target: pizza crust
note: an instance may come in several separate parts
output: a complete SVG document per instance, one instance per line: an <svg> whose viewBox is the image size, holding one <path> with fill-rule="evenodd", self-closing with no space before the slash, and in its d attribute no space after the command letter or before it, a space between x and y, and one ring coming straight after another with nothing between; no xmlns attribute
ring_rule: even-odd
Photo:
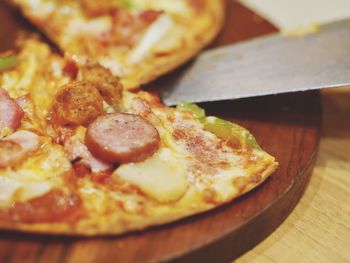
<svg viewBox="0 0 350 263"><path fill-rule="evenodd" d="M29 232L30 233L54 234L90 236L103 235L113 235L120 234L132 231L139 231L154 226L170 223L187 217L196 214L211 210L217 207L229 202L242 195L264 182L269 175L275 171L277 167L277 163L274 162L269 164L262 172L260 175L260 180L256 182L256 175L251 175L245 178L249 183L242 188L236 188L236 191L232 192L229 198L220 204L208 203L197 203L196 206L187 206L187 207L172 205L155 208L151 210L148 216L140 215L120 214L116 213L111 215L104 216L99 214L94 217L86 218L73 225L65 223L45 223L29 224L17 222L0 222L0 228L4 229ZM196 195L192 196L190 194L186 197L190 200L196 199Z"/></svg>
<svg viewBox="0 0 350 263"><path fill-rule="evenodd" d="M91 52L84 48L81 43L88 41L78 39L74 29L72 34L67 34L67 28L71 28L70 23L71 17L79 16L80 12L69 17L62 18L57 12L53 11L48 7L49 13L38 13L36 5L30 4L32 0L7 0L8 3L17 8L35 25L44 32L65 52L68 57L75 59L80 63L93 62L99 62L104 66L109 68L122 79L125 89L133 89L150 82L158 77L167 73L190 59L197 54L207 45L211 42L218 33L223 25L224 20L225 0L219 0L214 1L208 0L203 1L202 7L198 13L190 13L186 19L183 19L181 27L186 27L186 30L182 33L177 34L178 39L174 41L182 44L172 49L154 55L150 49L150 56L143 59L137 63L129 63L128 58L120 58L121 54L126 52L114 52L112 46L108 48L109 55L99 55L99 51L95 49ZM107 26L110 22L101 20L108 17L100 17L101 23ZM176 29L180 26L174 17L173 25ZM100 26L91 25L91 32L94 28ZM187 23L191 23L191 27L187 27Z"/></svg>

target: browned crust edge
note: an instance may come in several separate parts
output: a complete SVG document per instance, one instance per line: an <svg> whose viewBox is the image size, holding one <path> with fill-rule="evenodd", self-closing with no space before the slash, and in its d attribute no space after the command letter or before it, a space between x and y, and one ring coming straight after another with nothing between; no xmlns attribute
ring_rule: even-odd
<svg viewBox="0 0 350 263"><path fill-rule="evenodd" d="M0 228L8 230L21 231L29 233L44 234L52 234L70 236L103 236L124 234L130 232L140 231L150 227L174 222L174 221L188 217L197 214L211 210L224 204L228 203L251 190L261 184L277 169L278 163L272 159L268 166L260 173L261 178L257 183L253 178L256 174L252 174L246 178L249 183L239 192L238 192L220 204L215 204L203 203L195 208L192 207L189 209L184 208L180 209L172 209L170 213L166 213L161 215L145 217L140 216L134 217L130 217L127 224L122 224L118 221L109 223L107 228L102 230L99 223L92 219L91 222L86 222L82 225L78 224L74 226L66 223L39 223L35 224L7 222L0 222Z"/></svg>
<svg viewBox="0 0 350 263"><path fill-rule="evenodd" d="M205 32L199 32L199 37L195 35L190 47L188 46L180 51L177 50L170 54L163 57L152 57L143 67L136 67L135 73L132 69L133 72L130 77L123 77L122 81L126 89L134 89L142 85L146 84L167 73L175 69L189 60L197 54L211 42L217 35L220 31L224 23L226 0L206 0L206 8L205 13L211 16L213 23L207 28ZM22 10L22 8L12 0L5 0L5 2L13 8L20 11L26 18L33 22L33 18L28 17L25 10ZM37 26L38 29L40 30L54 42L57 42L54 36ZM59 42L55 44L59 46Z"/></svg>

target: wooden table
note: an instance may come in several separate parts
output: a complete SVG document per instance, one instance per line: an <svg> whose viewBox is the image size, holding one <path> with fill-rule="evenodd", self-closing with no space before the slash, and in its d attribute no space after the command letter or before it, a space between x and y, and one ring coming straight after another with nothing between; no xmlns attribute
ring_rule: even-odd
<svg viewBox="0 0 350 263"><path fill-rule="evenodd" d="M237 263L250 262L257 262L261 263L268 262L350 262L350 204L349 200L350 192L350 87L322 91L323 119L323 129L317 162L308 187L303 197L295 209L281 226L271 235L253 249L236 260Z"/></svg>

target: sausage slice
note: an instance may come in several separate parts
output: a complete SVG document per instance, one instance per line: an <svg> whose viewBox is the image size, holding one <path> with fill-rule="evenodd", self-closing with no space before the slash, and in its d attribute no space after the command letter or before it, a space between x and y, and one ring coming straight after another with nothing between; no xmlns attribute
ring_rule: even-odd
<svg viewBox="0 0 350 263"><path fill-rule="evenodd" d="M122 113L113 113L100 116L93 122L89 126L86 134L85 141L86 145L93 155L102 160L112 163L116 162L121 163L137 162L142 161L154 154L159 147L160 138L158 132L155 127L138 115Z"/></svg>

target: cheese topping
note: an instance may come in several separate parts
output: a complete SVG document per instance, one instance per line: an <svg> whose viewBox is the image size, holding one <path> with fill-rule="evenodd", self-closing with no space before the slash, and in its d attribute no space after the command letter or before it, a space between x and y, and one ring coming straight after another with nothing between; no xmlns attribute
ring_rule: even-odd
<svg viewBox="0 0 350 263"><path fill-rule="evenodd" d="M159 10L167 12L167 13L180 14L188 13L190 10L188 3L188 1L180 0L158 1L160 0L132 0L131 2L131 6L141 9L148 9Z"/></svg>
<svg viewBox="0 0 350 263"><path fill-rule="evenodd" d="M108 32L112 29L112 18L109 16L101 16L96 18L87 20L79 19L75 19L71 21L66 30L64 34L68 38L73 35L80 34L90 35L98 37Z"/></svg>
<svg viewBox="0 0 350 263"><path fill-rule="evenodd" d="M24 202L31 199L42 196L52 190L53 186L50 182L34 182L26 181L20 178L12 178L0 176L0 208L8 207L15 202Z"/></svg>
<svg viewBox="0 0 350 263"><path fill-rule="evenodd" d="M45 17L49 15L54 11L56 6L55 2L51 1L37 0L30 0L26 1L20 0L16 0L16 2L25 4L27 5L27 9L31 11L31 12L35 12L35 15L39 17Z"/></svg>
<svg viewBox="0 0 350 263"><path fill-rule="evenodd" d="M122 76L126 74L125 70L127 69L123 68L118 60L119 59L106 57L102 57L99 59L99 63L103 66L111 70L112 73L116 76Z"/></svg>
<svg viewBox="0 0 350 263"><path fill-rule="evenodd" d="M71 170L71 165L63 151L62 146L58 145L54 145L50 143L48 138L41 137L40 140L44 142L41 148L40 154L34 154L33 156L29 156L26 160L22 162L20 167L9 168L0 170L0 208L10 204L11 201L26 201L32 198L40 196L50 191L55 186L62 185L61 176L65 171ZM33 142L27 139L24 145L21 146L28 148L33 147ZM26 131L19 131L10 136L14 137L16 135L19 139L19 135L30 133ZM33 139L38 140L38 138L34 138Z"/></svg>
<svg viewBox="0 0 350 263"><path fill-rule="evenodd" d="M140 163L133 163L120 166L112 175L118 177L124 181L139 187L142 192L160 202L170 202L179 199L185 192L187 188L187 176L184 165L184 160L169 149L163 148L156 154L150 158Z"/></svg>
<svg viewBox="0 0 350 263"><path fill-rule="evenodd" d="M137 45L131 52L129 56L128 62L131 63L136 63L143 59L155 44L172 28L173 24L173 20L168 16L164 14L163 14L151 25L145 33L141 40Z"/></svg>

